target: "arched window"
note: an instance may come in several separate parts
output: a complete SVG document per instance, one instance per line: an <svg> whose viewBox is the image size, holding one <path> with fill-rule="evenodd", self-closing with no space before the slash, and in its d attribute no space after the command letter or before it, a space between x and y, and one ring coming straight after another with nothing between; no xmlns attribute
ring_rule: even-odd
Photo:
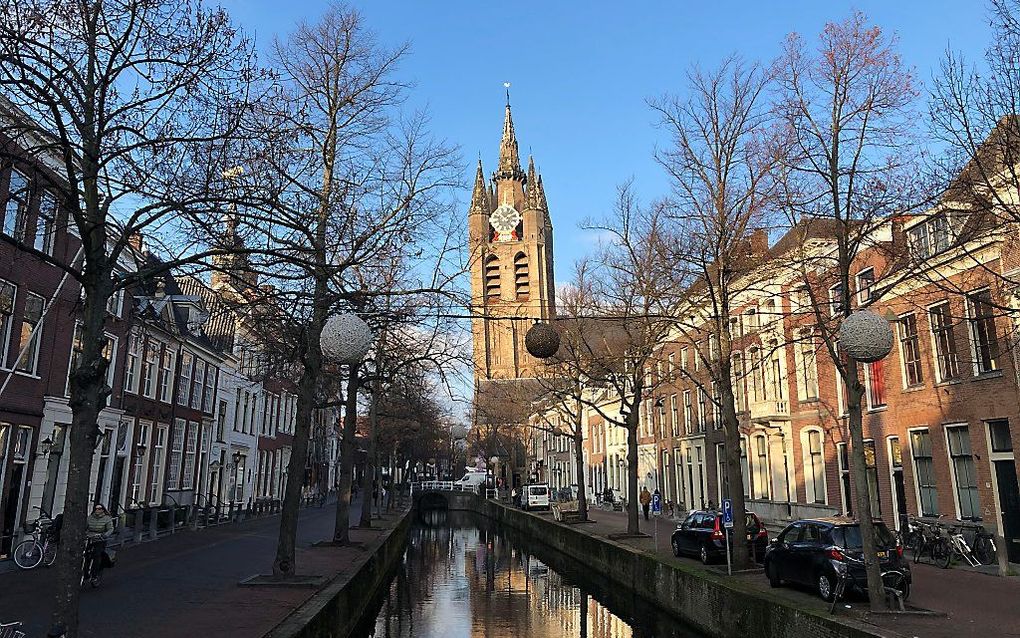
<svg viewBox="0 0 1020 638"><path fill-rule="evenodd" d="M500 264L497 255L490 255L485 261L484 269L485 289L485 293L486 297L501 297L501 291Z"/></svg>
<svg viewBox="0 0 1020 638"><path fill-rule="evenodd" d="M514 270L515 294L517 299L527 299L530 293L530 280L527 256L522 252L518 252L514 258Z"/></svg>

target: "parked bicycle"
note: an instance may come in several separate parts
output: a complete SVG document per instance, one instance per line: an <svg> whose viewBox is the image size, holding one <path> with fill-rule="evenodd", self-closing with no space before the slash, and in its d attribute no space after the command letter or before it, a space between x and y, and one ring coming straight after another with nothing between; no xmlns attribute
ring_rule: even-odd
<svg viewBox="0 0 1020 638"><path fill-rule="evenodd" d="M11 623L0 623L0 638L26 638L27 634L20 630L24 623L18 622L13 622Z"/></svg>
<svg viewBox="0 0 1020 638"><path fill-rule="evenodd" d="M967 542L963 530L963 521L953 525L938 521L930 523L911 518L908 522L908 534L915 563L920 561L926 552L933 563L944 569L948 568L955 558L959 557L972 567L994 564L997 560L994 536L979 525L974 537L973 548ZM977 518L971 521L979 524L981 519Z"/></svg>
<svg viewBox="0 0 1020 638"><path fill-rule="evenodd" d="M39 518L34 521L30 530L31 538L25 539L14 548L13 557L16 565L25 570L33 569L41 564L48 566L52 565L56 557L59 538L59 515L56 523L43 508L36 507L40 512Z"/></svg>
<svg viewBox="0 0 1020 638"><path fill-rule="evenodd" d="M844 552L840 552L843 560L839 564L837 571L838 576L833 591L830 606L830 613L834 613L838 602L842 599L849 584L863 591L867 591L866 583L858 582L858 578L849 567L851 563L861 566L865 565L863 560L855 558ZM881 573L885 595L892 598L901 610L902 604L909 596L909 584L904 573L898 570L888 570Z"/></svg>
<svg viewBox="0 0 1020 638"><path fill-rule="evenodd" d="M940 564L944 560L949 548L944 538L943 530L938 524L915 520L911 521L914 526L910 546L915 564L919 563L926 552L933 563Z"/></svg>

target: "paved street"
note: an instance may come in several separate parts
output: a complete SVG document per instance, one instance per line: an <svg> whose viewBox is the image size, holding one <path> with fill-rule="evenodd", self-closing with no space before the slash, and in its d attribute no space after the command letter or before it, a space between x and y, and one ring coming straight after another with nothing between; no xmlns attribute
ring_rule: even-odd
<svg viewBox="0 0 1020 638"><path fill-rule="evenodd" d="M891 615L874 616L864 612L865 601L850 601L854 609L845 613L861 614L863 619L907 636L923 638L979 638L1020 636L1020 615L1017 611L1017 602L1020 598L1020 577L1003 579L961 568L944 570L923 563L912 565L913 585L909 602L913 606L938 612L939 616ZM666 518L653 519L648 522L640 520L642 532L653 534L653 538L626 539L619 541L646 551L653 551L669 560L701 566L701 562L693 558L673 558L668 540L677 523ZM621 533L626 530L626 515L621 512L609 512L598 509L591 511L592 523L579 528L599 536ZM773 591L804 604L824 609L821 599L807 591L785 587ZM771 589L763 573L739 576L747 582L766 590ZM725 570L725 565L718 565L713 568ZM771 536L778 530L770 530Z"/></svg>
<svg viewBox="0 0 1020 638"><path fill-rule="evenodd" d="M167 638L185 636L261 636L313 593L313 589L237 587L237 582L256 573L269 573L276 546L279 515L192 532L183 532L155 541L125 548L118 553L118 567L105 572L101 588L84 590L81 605L82 636ZM30 638L44 636L49 628L51 605L47 581L55 572L42 568L27 572L17 571L0 575L0 620L23 620ZM297 562L300 573L321 575L338 573L363 551L353 548L310 548L311 543L332 537L335 509L331 504L321 509L313 507L301 510ZM368 541L380 532L369 530L352 531L355 541ZM360 510L356 505L352 518L357 520Z"/></svg>

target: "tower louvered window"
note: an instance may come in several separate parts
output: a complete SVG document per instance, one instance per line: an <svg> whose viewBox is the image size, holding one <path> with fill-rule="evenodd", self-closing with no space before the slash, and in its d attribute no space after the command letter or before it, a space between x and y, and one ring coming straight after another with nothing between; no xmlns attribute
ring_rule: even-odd
<svg viewBox="0 0 1020 638"><path fill-rule="evenodd" d="M520 299L527 299L530 293L530 281L527 256L522 252L515 254L514 261L515 289L516 298Z"/></svg>
<svg viewBox="0 0 1020 638"><path fill-rule="evenodd" d="M500 267L499 260L494 254L486 259L484 268L485 288L486 297L501 297Z"/></svg>

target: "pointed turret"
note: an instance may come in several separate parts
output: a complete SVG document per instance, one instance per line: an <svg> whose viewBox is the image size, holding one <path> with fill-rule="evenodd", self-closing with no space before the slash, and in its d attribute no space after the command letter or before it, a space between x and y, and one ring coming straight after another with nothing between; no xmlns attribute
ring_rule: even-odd
<svg viewBox="0 0 1020 638"><path fill-rule="evenodd" d="M477 167L476 176L471 202L471 211L481 211L487 213L491 211L489 195L485 182L481 159L479 159Z"/></svg>
<svg viewBox="0 0 1020 638"><path fill-rule="evenodd" d="M500 147L499 162L494 179L512 179L523 182L524 174L520 166L518 144L515 135L509 99L506 106L504 126Z"/></svg>
<svg viewBox="0 0 1020 638"><path fill-rule="evenodd" d="M536 172L533 157L529 155L528 168L526 182L526 208L531 209L538 208L537 183Z"/></svg>
<svg viewBox="0 0 1020 638"><path fill-rule="evenodd" d="M539 175L537 181L536 189L538 203L537 204L538 209L548 212L548 209L546 196L541 175Z"/></svg>

